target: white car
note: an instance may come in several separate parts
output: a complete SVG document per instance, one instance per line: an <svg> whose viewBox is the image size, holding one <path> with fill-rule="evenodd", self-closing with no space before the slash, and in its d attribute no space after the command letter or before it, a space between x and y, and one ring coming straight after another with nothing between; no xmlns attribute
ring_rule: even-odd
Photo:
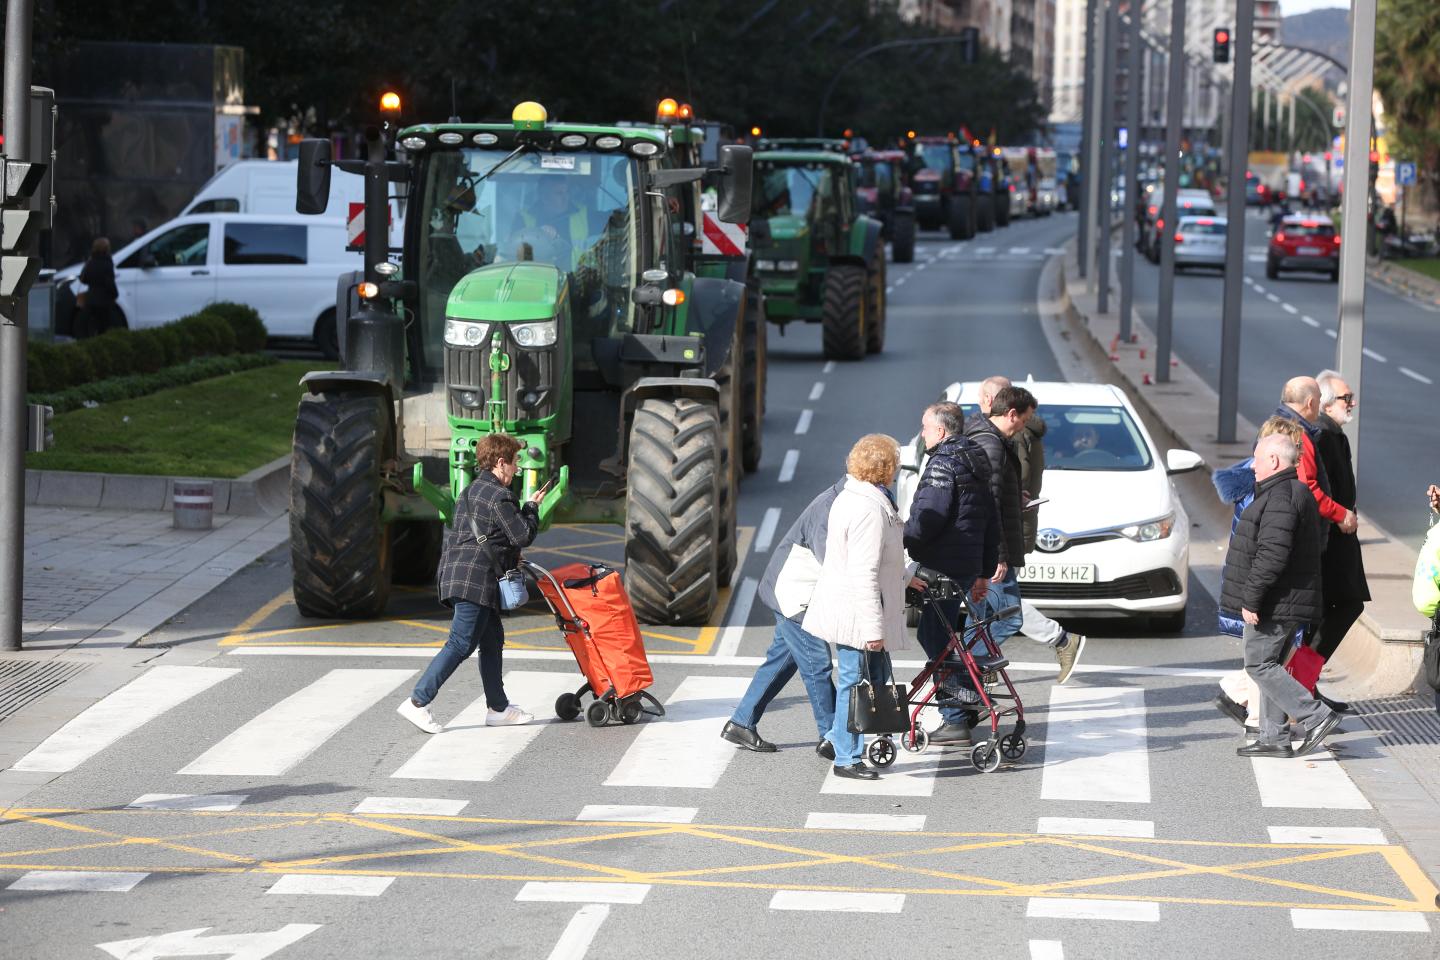
<svg viewBox="0 0 1440 960"><path fill-rule="evenodd" d="M1205 267L1223 270L1225 265L1227 226L1228 220L1223 217L1199 216L1180 216L1175 239L1175 267L1177 271L1190 267Z"/></svg>
<svg viewBox="0 0 1440 960"><path fill-rule="evenodd" d="M1124 393L1110 385L1055 382L1025 382L1038 401L1037 415L1044 419L1046 464L1038 516L1039 532L1036 552L1029 554L1019 576L1023 596L1049 614L1091 617L1148 617L1163 630L1183 629L1188 595L1189 520L1170 477L1202 466L1200 455L1186 450L1170 450L1162 457ZM918 435L902 448L897 492L901 516L907 516L924 463L923 445ZM952 383L940 398L960 403L968 415L977 411L978 383Z"/></svg>

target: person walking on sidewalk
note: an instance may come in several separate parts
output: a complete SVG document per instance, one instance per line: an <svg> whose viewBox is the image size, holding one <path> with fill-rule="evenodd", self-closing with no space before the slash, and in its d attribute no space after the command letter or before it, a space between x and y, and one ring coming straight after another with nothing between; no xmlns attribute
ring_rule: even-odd
<svg viewBox="0 0 1440 960"><path fill-rule="evenodd" d="M822 492L802 511L773 552L758 586L758 598L776 615L775 635L764 660L720 736L747 750L764 753L776 752L776 745L762 738L757 730L760 717L797 671L801 674L820 736L815 751L826 760L835 760L834 747L828 738L834 721L837 697L831 675L831 656L826 642L803 629L800 621L809 605L824 559L830 509L847 482L845 477Z"/></svg>
<svg viewBox="0 0 1440 960"><path fill-rule="evenodd" d="M983 603L998 557L1000 536L999 519L989 482L989 462L982 449L964 435L964 411L958 404L943 400L927 407L922 416L920 433L927 459L905 523L903 544L911 559L948 577L962 589L970 590L974 603ZM930 734L931 743L969 743L968 716L962 705L980 702L978 694L952 674L943 681L938 705L943 724ZM942 654L949 641L949 632L932 608L938 604L952 629L959 629L962 603L958 597L924 605L916 636L931 661Z"/></svg>
<svg viewBox="0 0 1440 960"><path fill-rule="evenodd" d="M1370 599L1358 534L1331 523L1321 560L1323 616L1316 650L1325 661L1330 659ZM1342 428L1351 420L1358 398L1336 370L1324 370L1315 377L1320 390L1319 434L1315 452L1330 484L1330 495L1335 502L1353 514L1357 499L1357 489L1350 444Z"/></svg>
<svg viewBox="0 0 1440 960"><path fill-rule="evenodd" d="M1312 751L1339 723L1342 715L1309 696L1305 688L1287 673L1282 663L1288 642L1297 626L1316 622L1320 617L1319 522L1314 498L1296 476L1299 451L1289 439L1279 434L1261 438L1254 451L1255 497L1239 519L1225 559L1220 608L1240 611L1244 622L1243 634L1245 667L1260 692L1258 739L1236 750L1244 757L1299 757ZM1303 727L1305 737L1294 751L1285 733L1287 714Z"/></svg>
<svg viewBox="0 0 1440 960"><path fill-rule="evenodd" d="M834 772L839 777L874 781L879 775L861 762L864 735L849 731L849 697L865 672L873 685L886 681L888 652L909 646L904 614L906 578L902 526L890 488L899 466L899 447L892 437L873 433L858 440L846 458L847 479L830 510L822 568L801 626L808 632L836 645L838 668L835 715L829 739L834 748Z"/></svg>
<svg viewBox="0 0 1440 960"><path fill-rule="evenodd" d="M522 507L509 487L518 472L519 441L505 434L487 434L475 448L475 478L457 499L450 529L447 533L437 582L440 601L454 610L449 637L397 712L428 734L443 730L428 708L453 672L479 648L478 665L487 705L486 726L523 725L534 717L507 699L502 681L504 632L500 616L499 577L518 564L521 549L534 541L539 525L538 506L543 491L537 490Z"/></svg>

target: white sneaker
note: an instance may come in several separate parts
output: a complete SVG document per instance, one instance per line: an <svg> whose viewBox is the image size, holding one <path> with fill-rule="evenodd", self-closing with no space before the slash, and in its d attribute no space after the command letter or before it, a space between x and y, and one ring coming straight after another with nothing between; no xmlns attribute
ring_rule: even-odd
<svg viewBox="0 0 1440 960"><path fill-rule="evenodd" d="M534 720L533 716L525 711L517 705L512 703L503 711L487 710L486 721L486 726L497 726L524 725Z"/></svg>
<svg viewBox="0 0 1440 960"><path fill-rule="evenodd" d="M408 696L397 708L397 713L406 719L410 721L422 731L431 734L439 733L444 729L434 718L427 706L417 706Z"/></svg>

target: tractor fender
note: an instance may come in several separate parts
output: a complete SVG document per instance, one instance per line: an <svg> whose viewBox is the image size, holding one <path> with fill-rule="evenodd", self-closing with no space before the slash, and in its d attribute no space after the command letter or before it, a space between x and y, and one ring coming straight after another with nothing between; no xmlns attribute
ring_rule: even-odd
<svg viewBox="0 0 1440 960"><path fill-rule="evenodd" d="M697 277L692 281L687 316L688 332L702 334L705 349L703 375L713 377L729 360L736 329L740 322L745 301L745 284L732 279ZM653 379L661 380L666 378L647 378L638 381L636 387Z"/></svg>
<svg viewBox="0 0 1440 960"><path fill-rule="evenodd" d="M849 232L847 251L849 255L868 267L873 263L876 253L877 247L883 248L883 241L881 235L882 225L879 220L867 216L857 217Z"/></svg>
<svg viewBox="0 0 1440 960"><path fill-rule="evenodd" d="M620 439L615 460L617 464L623 464L628 456L629 426L641 401L650 398L672 398L681 397L718 403L720 394L719 385L714 379L698 377L643 377L627 388L622 396L618 434Z"/></svg>
<svg viewBox="0 0 1440 960"><path fill-rule="evenodd" d="M393 421L393 407L396 395L395 386L388 377L381 373L353 371L314 371L306 374L300 381L311 394L317 394L337 392L350 392L380 396L392 409L391 416Z"/></svg>

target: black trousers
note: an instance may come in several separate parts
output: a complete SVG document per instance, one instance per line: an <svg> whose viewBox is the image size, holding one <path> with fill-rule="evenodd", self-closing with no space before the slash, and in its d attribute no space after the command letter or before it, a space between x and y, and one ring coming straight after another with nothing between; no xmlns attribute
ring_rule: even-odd
<svg viewBox="0 0 1440 960"><path fill-rule="evenodd" d="M1315 648L1322 658L1327 661L1331 658L1342 641L1363 610L1364 601L1346 598L1334 601L1325 601L1323 615Z"/></svg>

